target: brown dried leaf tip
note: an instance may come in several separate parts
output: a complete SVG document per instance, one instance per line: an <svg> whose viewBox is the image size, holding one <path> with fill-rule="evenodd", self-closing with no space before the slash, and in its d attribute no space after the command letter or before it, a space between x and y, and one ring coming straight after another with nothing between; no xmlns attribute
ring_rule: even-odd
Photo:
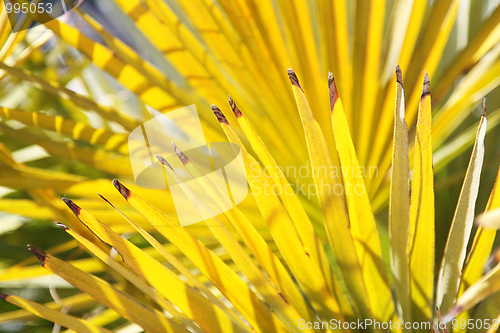
<svg viewBox="0 0 500 333"><path fill-rule="evenodd" d="M483 112L482 116L485 117L486 117L486 97L484 97L483 100Z"/></svg>
<svg viewBox="0 0 500 333"><path fill-rule="evenodd" d="M214 114L217 118L219 122L220 123L224 123L228 125L230 125L229 124L226 118L222 112L216 105L212 104L211 107L212 110Z"/></svg>
<svg viewBox="0 0 500 333"><path fill-rule="evenodd" d="M115 178L112 182L116 189L121 193L124 198L128 200L128 199L130 196L130 190L127 188L117 180Z"/></svg>
<svg viewBox="0 0 500 333"><path fill-rule="evenodd" d="M328 84L329 88L330 100L331 111L333 112L334 107L339 97L338 94L338 92L333 75L330 71L328 78Z"/></svg>
<svg viewBox="0 0 500 333"><path fill-rule="evenodd" d="M292 84L292 85L296 86L301 89L302 92L304 92L294 71L292 70L294 69L289 68L287 71L289 78Z"/></svg>
<svg viewBox="0 0 500 333"><path fill-rule="evenodd" d="M0 298L4 300L6 300L9 295L2 292L0 292Z"/></svg>
<svg viewBox="0 0 500 333"><path fill-rule="evenodd" d="M173 147L175 152L183 164L184 165L188 164L190 161L190 159L177 147L173 141L171 143Z"/></svg>
<svg viewBox="0 0 500 333"><path fill-rule="evenodd" d="M28 249L39 259L42 266L44 266L47 255L42 251L30 245L28 245Z"/></svg>
<svg viewBox="0 0 500 333"><path fill-rule="evenodd" d="M81 210L82 209L78 206L73 202L69 199L65 197L61 198L78 218L79 215Z"/></svg>
<svg viewBox="0 0 500 333"><path fill-rule="evenodd" d="M169 163L161 156L157 154L155 155L156 157L162 165L166 166L173 170L173 169Z"/></svg>
<svg viewBox="0 0 500 333"><path fill-rule="evenodd" d="M242 112L239 109L235 103L232 99L230 95L229 97L229 103L236 118L238 118L242 116Z"/></svg>
<svg viewBox="0 0 500 333"><path fill-rule="evenodd" d="M430 95L430 80L427 72L425 72L425 76L424 79L422 92L421 99L425 98L426 96Z"/></svg>
<svg viewBox="0 0 500 333"><path fill-rule="evenodd" d="M396 66L395 73L396 71L396 79L397 83L398 83L402 86L403 86L402 73L401 69L398 63Z"/></svg>

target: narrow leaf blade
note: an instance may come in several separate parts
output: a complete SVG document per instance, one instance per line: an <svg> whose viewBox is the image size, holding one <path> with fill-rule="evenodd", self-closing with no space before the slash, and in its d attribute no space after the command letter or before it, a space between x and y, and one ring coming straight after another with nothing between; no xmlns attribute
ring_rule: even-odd
<svg viewBox="0 0 500 333"><path fill-rule="evenodd" d="M445 249L444 256L439 275L436 298L436 302L444 312L448 311L455 300L457 295L466 253L467 245L470 237L474 216L474 210L478 192L480 175L484 157L484 140L487 123L485 111L485 105L483 102L483 115L481 118L472 154L462 188Z"/></svg>

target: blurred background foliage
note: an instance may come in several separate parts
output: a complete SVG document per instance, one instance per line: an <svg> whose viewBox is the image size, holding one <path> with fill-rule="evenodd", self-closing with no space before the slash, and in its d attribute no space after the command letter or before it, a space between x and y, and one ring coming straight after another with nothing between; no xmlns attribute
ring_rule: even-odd
<svg viewBox="0 0 500 333"><path fill-rule="evenodd" d="M399 62L403 70L411 141L424 70L429 70L435 127L436 211L436 258L441 258L447 235L469 159L481 109L480 100L486 95L489 122L484 166L476 210L482 212L491 191L500 160L500 137L496 126L500 119L500 0L372 1L298 1L293 4L283 0L264 1L168 0L160 1L169 11L156 6L157 1L86 0L81 7L56 21L13 34L3 7L0 19L0 106L20 113L0 111L0 270L1 289L40 302L52 301L48 286L57 287L60 298L76 294L73 288L39 270L22 270L37 262L26 249L28 242L68 260L84 260L89 257L53 221L67 223L83 234L87 233L59 199L64 195L75 198L97 218L146 247L117 216L94 193L102 193L133 219L141 222L141 217L127 206L112 187L110 179L117 178L133 187L133 178L127 156L127 133L155 115L185 105L196 104L208 141L226 141L208 105L216 103L232 123L234 119L226 103L229 92L252 121L280 165L304 165L307 158L303 134L286 73L287 66L295 69L330 145L334 147L328 111L327 73L333 71L348 116L351 131L362 165L379 167L378 177L365 179L380 229L387 229L388 173L391 154L394 66ZM175 213L168 191L137 189L138 192L175 219ZM29 326L19 326L15 323L0 324L0 332L50 332L53 324L37 319ZM252 198L240 204L267 240L271 240ZM325 237L317 201L302 199L321 237ZM217 247L212 234L201 225L187 228L207 245ZM88 271L106 273L98 264L86 262ZM10 304L0 302L0 313L14 310ZM88 301L79 305L87 309L96 304ZM312 179L299 179L300 183L310 184ZM111 56L118 63L106 62ZM268 18L262 13L275 13Z"/></svg>

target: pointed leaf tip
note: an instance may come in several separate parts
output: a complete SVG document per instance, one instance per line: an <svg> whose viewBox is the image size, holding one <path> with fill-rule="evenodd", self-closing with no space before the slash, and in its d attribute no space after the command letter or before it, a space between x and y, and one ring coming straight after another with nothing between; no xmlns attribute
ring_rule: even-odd
<svg viewBox="0 0 500 333"><path fill-rule="evenodd" d="M214 114L217 118L219 122L220 123L224 123L228 125L230 125L229 124L226 118L222 112L216 105L212 104L212 106L211 107ZM231 96L229 100L231 104Z"/></svg>
<svg viewBox="0 0 500 333"><path fill-rule="evenodd" d="M235 103L232 99L230 95L229 97L229 103L236 118L240 118L242 115L242 113L239 109Z"/></svg>
<svg viewBox="0 0 500 333"><path fill-rule="evenodd" d="M157 154L155 155L156 157L162 165L166 166L173 170L173 169L169 163L161 156Z"/></svg>
<svg viewBox="0 0 500 333"><path fill-rule="evenodd" d="M65 197L61 199L66 203L66 204L72 211L77 217L82 209L78 206L71 200Z"/></svg>
<svg viewBox="0 0 500 333"><path fill-rule="evenodd" d="M486 97L484 97L483 100L483 111L482 116L485 117L486 117Z"/></svg>
<svg viewBox="0 0 500 333"><path fill-rule="evenodd" d="M328 82L329 86L330 104L331 108L331 112L333 112L334 107L339 97L335 81L332 73L329 73Z"/></svg>
<svg viewBox="0 0 500 333"><path fill-rule="evenodd" d="M424 80L423 85L421 99L425 98L426 96L430 95L430 80L427 72L425 72Z"/></svg>
<svg viewBox="0 0 500 333"><path fill-rule="evenodd" d="M293 85L301 89L302 93L303 91L303 89L302 89L298 79L293 69L289 68L287 71L289 78L292 84Z"/></svg>
<svg viewBox="0 0 500 333"><path fill-rule="evenodd" d="M177 147L173 141L172 140L172 145L174 149L175 152L183 164L186 165L190 161L188 157Z"/></svg>
<svg viewBox="0 0 500 333"><path fill-rule="evenodd" d="M42 251L28 244L28 248L30 252L31 252L40 260L40 264L43 266L44 266L47 255Z"/></svg>
<svg viewBox="0 0 500 333"><path fill-rule="evenodd" d="M7 297L9 297L9 295L2 292L0 292L0 297L1 299L6 300Z"/></svg>
<svg viewBox="0 0 500 333"><path fill-rule="evenodd" d="M114 208L114 205L108 200L104 197L98 193L97 193L99 196L100 197L112 207Z"/></svg>
<svg viewBox="0 0 500 333"><path fill-rule="evenodd" d="M60 227L65 230L70 230L67 226L59 222L54 223L59 227Z"/></svg>
<svg viewBox="0 0 500 333"><path fill-rule="evenodd" d="M112 183L115 187L122 195L127 201L130 196L130 190L127 188L117 180L115 178Z"/></svg>
<svg viewBox="0 0 500 333"><path fill-rule="evenodd" d="M396 75L396 80L401 86L403 85L402 76L402 72L400 67L399 64L397 64L395 69Z"/></svg>

